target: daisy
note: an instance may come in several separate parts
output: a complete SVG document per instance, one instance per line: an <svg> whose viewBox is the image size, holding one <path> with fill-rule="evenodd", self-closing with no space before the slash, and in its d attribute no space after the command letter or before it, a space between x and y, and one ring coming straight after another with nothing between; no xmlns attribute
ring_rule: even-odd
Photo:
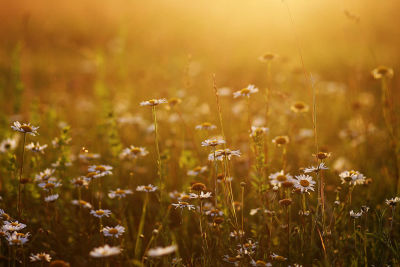
<svg viewBox="0 0 400 267"><path fill-rule="evenodd" d="M211 198L212 194L211 192L204 193L202 190L200 194L190 193L190 195L189 195L191 199L206 199Z"/></svg>
<svg viewBox="0 0 400 267"><path fill-rule="evenodd" d="M163 256L168 255L175 252L177 250L177 246L175 245L169 245L171 246L164 247L160 247L152 248L148 250L147 255L150 257L159 257Z"/></svg>
<svg viewBox="0 0 400 267"><path fill-rule="evenodd" d="M123 150L120 154L120 158L123 159L137 159L135 158L146 156L149 152L143 147L136 147L132 145L130 147L123 149Z"/></svg>
<svg viewBox="0 0 400 267"><path fill-rule="evenodd" d="M250 95L258 92L260 90L253 85L251 84L247 86L247 87L233 93L234 98L237 98L241 96L245 96L250 97Z"/></svg>
<svg viewBox="0 0 400 267"><path fill-rule="evenodd" d="M189 170L187 173L188 176L197 176L207 171L208 167L206 166L199 166L193 169L194 170Z"/></svg>
<svg viewBox="0 0 400 267"><path fill-rule="evenodd" d="M269 178L272 185L281 186L283 183L288 182L293 182L293 177L288 173L285 174L283 170L279 171L281 172L277 172L269 175Z"/></svg>
<svg viewBox="0 0 400 267"><path fill-rule="evenodd" d="M142 101L140 104L140 106L156 106L162 104L167 103L167 101L164 97L163 99L153 99L146 101Z"/></svg>
<svg viewBox="0 0 400 267"><path fill-rule="evenodd" d="M17 149L16 148L18 143L16 138L6 138L8 139L4 139L0 144L0 152L3 153Z"/></svg>
<svg viewBox="0 0 400 267"><path fill-rule="evenodd" d="M284 257L276 254L274 252L271 256L272 259L276 261L282 262L287 260L288 259Z"/></svg>
<svg viewBox="0 0 400 267"><path fill-rule="evenodd" d="M97 210L91 210L90 213L91 214L96 217L100 218L105 217L109 217L111 215L111 211L106 209L107 210L99 209Z"/></svg>
<svg viewBox="0 0 400 267"><path fill-rule="evenodd" d="M54 195L50 195L46 197L45 197L44 201L47 202L52 202L56 201L59 197L59 194L52 194Z"/></svg>
<svg viewBox="0 0 400 267"><path fill-rule="evenodd" d="M83 152L78 155L78 158L83 161L87 161L86 162L91 160L98 159L100 158L100 154L96 153L89 153Z"/></svg>
<svg viewBox="0 0 400 267"><path fill-rule="evenodd" d="M111 175L112 173L112 171L113 167L108 165L92 165L88 167L88 172L91 173L95 173L97 174L93 177L95 178L104 177L102 176Z"/></svg>
<svg viewBox="0 0 400 267"><path fill-rule="evenodd" d="M146 186L144 185L137 186L136 191L143 192L155 192L158 188L158 187L150 184Z"/></svg>
<svg viewBox="0 0 400 267"><path fill-rule="evenodd" d="M111 189L108 195L111 199L115 199L113 198L118 197L120 199L126 197L126 195L131 194L133 194L132 190L127 189L125 190L118 188L116 189L118 190L112 191Z"/></svg>
<svg viewBox="0 0 400 267"><path fill-rule="evenodd" d="M72 200L71 202L72 204L77 206L81 206L88 209L92 209L93 207L90 203L83 200Z"/></svg>
<svg viewBox="0 0 400 267"><path fill-rule="evenodd" d="M239 255L235 257L227 255L224 255L223 257L223 261L228 262L226 263L230 263L236 266L239 266L239 261L240 263L241 257Z"/></svg>
<svg viewBox="0 0 400 267"><path fill-rule="evenodd" d="M262 62L269 62L279 57L277 56L279 55L272 53L267 53L259 57L259 60Z"/></svg>
<svg viewBox="0 0 400 267"><path fill-rule="evenodd" d="M182 209L187 208L190 212L190 210L194 210L195 208L195 206L190 204L186 202L183 202L179 201L178 203L174 203L171 205L175 207L175 209L178 208Z"/></svg>
<svg viewBox="0 0 400 267"><path fill-rule="evenodd" d="M29 233L25 234L21 233L17 233L15 230L12 234L8 233L6 236L6 240L8 241L9 245L12 245L21 246L30 240L27 238L31 235Z"/></svg>
<svg viewBox="0 0 400 267"><path fill-rule="evenodd" d="M317 166L312 166L308 167L303 170L304 173L310 173L314 172L316 173L320 171L321 170L325 170L330 169L324 164L326 163L322 162Z"/></svg>
<svg viewBox="0 0 400 267"><path fill-rule="evenodd" d="M364 184L365 180L366 177L361 173L357 171L352 170L350 171L345 171L339 174L340 179L341 177L342 184L347 183L354 186L355 185Z"/></svg>
<svg viewBox="0 0 400 267"><path fill-rule="evenodd" d="M19 231L25 228L26 226L26 224L20 223L17 221L9 222L11 221L4 221L4 225L2 226L2 230L6 232L12 232Z"/></svg>
<svg viewBox="0 0 400 267"><path fill-rule="evenodd" d="M214 147L218 145L220 145L226 143L225 140L223 140L218 138L214 138L212 139L208 139L202 142L201 145L203 146L207 146Z"/></svg>
<svg viewBox="0 0 400 267"><path fill-rule="evenodd" d="M264 261L260 260L254 261L256 260L251 260L251 262L250 262L252 266L259 267L272 267L272 264L268 262L268 263Z"/></svg>
<svg viewBox="0 0 400 267"><path fill-rule="evenodd" d="M400 203L400 197L394 197L396 198L386 199L385 202L388 206L394 207L396 206L399 201Z"/></svg>
<svg viewBox="0 0 400 267"><path fill-rule="evenodd" d="M80 177L75 178L71 180L71 182L74 186L78 188L79 187L87 187L89 183L88 179L84 176L80 176Z"/></svg>
<svg viewBox="0 0 400 267"><path fill-rule="evenodd" d="M300 190L302 193L310 191L314 191L314 187L315 183L316 183L310 175L306 175L302 174L301 175L295 176L295 182L294 184L295 188L300 189Z"/></svg>
<svg viewBox="0 0 400 267"><path fill-rule="evenodd" d="M389 78L389 79L393 77L394 74L393 69L389 68L385 66L380 66L372 70L371 74L375 80L376 79Z"/></svg>
<svg viewBox="0 0 400 267"><path fill-rule="evenodd" d="M276 144L276 146L280 147L288 144L289 142L289 137L287 136L278 136L276 137L271 141Z"/></svg>
<svg viewBox="0 0 400 267"><path fill-rule="evenodd" d="M309 111L309 107L306 103L299 101L295 103L289 108L295 113L304 113Z"/></svg>
<svg viewBox="0 0 400 267"><path fill-rule="evenodd" d="M125 232L125 228L122 226L118 225L114 227L104 227L102 230L104 236L118 238Z"/></svg>
<svg viewBox="0 0 400 267"><path fill-rule="evenodd" d="M56 178L52 177L47 180L38 184L39 188L40 187L47 192L51 191L52 190L61 186L62 185Z"/></svg>
<svg viewBox="0 0 400 267"><path fill-rule="evenodd" d="M13 123L13 127L12 125L11 127L13 130L21 132L26 134L26 133L31 135L34 136L38 135L37 129L40 127L36 127L29 124L31 123L21 123L17 121Z"/></svg>
<svg viewBox="0 0 400 267"><path fill-rule="evenodd" d="M204 122L200 124L195 127L196 130L208 130L208 131L216 129L217 127L209 122Z"/></svg>
<svg viewBox="0 0 400 267"><path fill-rule="evenodd" d="M212 153L209 154L208 159L210 161L214 161L215 159L221 161L223 161L226 157L229 161L233 155L234 156L240 157L241 155L240 150L221 149L220 149L218 150L216 150L215 153ZM214 155L215 154L215 158L214 160Z"/></svg>
<svg viewBox="0 0 400 267"><path fill-rule="evenodd" d="M250 137L255 137L260 136L266 134L269 130L268 128L264 127L251 126L251 130Z"/></svg>
<svg viewBox="0 0 400 267"><path fill-rule="evenodd" d="M48 180L54 173L55 171L54 169L50 169L48 168L38 174L35 175L35 181L40 182L40 181L44 181Z"/></svg>
<svg viewBox="0 0 400 267"><path fill-rule="evenodd" d="M350 216L355 219L361 217L363 213L362 211L358 212L354 212L352 209L350 212Z"/></svg>
<svg viewBox="0 0 400 267"><path fill-rule="evenodd" d="M118 247L112 247L106 244L107 245L105 245L101 247L95 248L90 252L90 256L96 258L101 258L106 257L113 256L117 255L121 253L121 249Z"/></svg>
<svg viewBox="0 0 400 267"><path fill-rule="evenodd" d="M29 257L31 262L35 262L39 261L46 262L50 262L52 258L51 257L49 254L42 252L41 253L33 254L29 255L31 256Z"/></svg>
<svg viewBox="0 0 400 267"><path fill-rule="evenodd" d="M37 143L36 141L36 145L34 142L32 142L24 147L27 148L25 149L32 151L32 152L41 153L43 154L44 153L44 149L47 148L48 145L46 144L41 146L38 141Z"/></svg>

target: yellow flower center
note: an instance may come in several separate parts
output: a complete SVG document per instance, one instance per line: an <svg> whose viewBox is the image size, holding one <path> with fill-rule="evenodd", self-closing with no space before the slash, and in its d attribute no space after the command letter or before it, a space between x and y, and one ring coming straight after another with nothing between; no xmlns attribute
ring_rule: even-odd
<svg viewBox="0 0 400 267"><path fill-rule="evenodd" d="M102 210L97 210L95 213L98 215L103 215L105 212Z"/></svg>
<svg viewBox="0 0 400 267"><path fill-rule="evenodd" d="M119 189L114 192L117 194L125 194L125 190Z"/></svg>
<svg viewBox="0 0 400 267"><path fill-rule="evenodd" d="M102 172L106 171L106 168L105 167L100 165L101 166L96 166L95 170L98 171Z"/></svg>
<svg viewBox="0 0 400 267"><path fill-rule="evenodd" d="M278 180L276 181L283 182L287 180L287 177L284 175L278 175L276 179Z"/></svg>
<svg viewBox="0 0 400 267"><path fill-rule="evenodd" d="M109 231L110 234L114 235L118 234L119 231L115 228L111 228Z"/></svg>
<svg viewBox="0 0 400 267"><path fill-rule="evenodd" d="M310 184L311 183L307 180L300 180L300 185L304 187L308 187Z"/></svg>
<svg viewBox="0 0 400 267"><path fill-rule="evenodd" d="M33 130L31 126L27 125L22 125L20 128L25 132L32 132Z"/></svg>

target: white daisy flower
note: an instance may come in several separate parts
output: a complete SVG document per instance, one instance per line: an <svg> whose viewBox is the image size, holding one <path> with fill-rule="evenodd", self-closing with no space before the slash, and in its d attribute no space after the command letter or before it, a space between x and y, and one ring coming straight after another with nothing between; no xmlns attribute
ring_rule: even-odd
<svg viewBox="0 0 400 267"><path fill-rule="evenodd" d="M258 92L260 90L253 85L251 84L247 86L247 87L233 93L234 98L237 98L241 96L246 97L244 96L250 97L250 95Z"/></svg>
<svg viewBox="0 0 400 267"><path fill-rule="evenodd" d="M31 256L29 257L31 262L39 262L37 261L46 262L50 262L52 258L51 257L49 254L42 252L41 253L33 254L29 255Z"/></svg>
<svg viewBox="0 0 400 267"><path fill-rule="evenodd" d="M240 256L232 257L234 256L224 255L223 257L223 261L227 262L228 263L233 264L235 266L239 266L239 261L240 263L241 258Z"/></svg>
<svg viewBox="0 0 400 267"><path fill-rule="evenodd" d="M278 186L280 187L283 183L288 182L294 182L293 177L288 173L285 174L283 170L279 171L281 172L277 172L269 175L270 183L274 186Z"/></svg>
<svg viewBox="0 0 400 267"><path fill-rule="evenodd" d="M215 138L213 139L208 139L202 142L201 145L203 146L207 146L214 147L218 145L224 144L225 142L226 141L221 139Z"/></svg>
<svg viewBox="0 0 400 267"><path fill-rule="evenodd" d="M99 159L100 158L100 154L96 153L88 153L84 152L86 153L79 153L78 158L83 161L87 162L95 159Z"/></svg>
<svg viewBox="0 0 400 267"><path fill-rule="evenodd" d="M363 213L362 211L358 212L354 212L352 209L350 212L350 216L355 219L361 217Z"/></svg>
<svg viewBox="0 0 400 267"><path fill-rule="evenodd" d="M41 153L43 154L44 153L44 149L46 149L48 145L46 144L41 146L38 141L37 143L36 141L36 145L34 142L32 142L24 147L27 148L25 149L32 151L32 152Z"/></svg>
<svg viewBox="0 0 400 267"><path fill-rule="evenodd" d="M112 171L113 167L108 165L92 165L88 167L88 172L91 173L95 173L95 176L94 174L93 178L97 178L112 174Z"/></svg>
<svg viewBox="0 0 400 267"><path fill-rule="evenodd" d="M51 194L53 195L48 195L50 196L45 197L44 201L47 202L52 202L56 201L59 197L59 194Z"/></svg>
<svg viewBox="0 0 400 267"><path fill-rule="evenodd" d="M276 261L285 261L288 259L284 257L277 254L273 253L271 256L272 259Z"/></svg>
<svg viewBox="0 0 400 267"><path fill-rule="evenodd" d="M61 186L62 185L56 178L52 177L47 180L38 184L39 188L40 187L47 192L51 191L52 190Z"/></svg>
<svg viewBox="0 0 400 267"><path fill-rule="evenodd" d="M250 263L252 266L259 267L272 267L272 264L271 263L260 260L255 261L253 258Z"/></svg>
<svg viewBox="0 0 400 267"><path fill-rule="evenodd" d="M210 153L208 156L208 160L210 161L214 161L214 154L215 154L215 159L221 161L223 161L226 157L229 161L233 155L234 156L240 157L241 155L240 150L221 149L218 150L216 150L215 153L214 153Z"/></svg>
<svg viewBox="0 0 400 267"><path fill-rule="evenodd" d="M73 200L70 202L74 205L83 207L88 209L92 209L93 207L90 203L83 200Z"/></svg>
<svg viewBox="0 0 400 267"><path fill-rule="evenodd" d="M125 232L125 228L123 226L119 225L118 225L114 227L104 227L102 230L104 236L118 238Z"/></svg>
<svg viewBox="0 0 400 267"><path fill-rule="evenodd" d="M176 208L174 209L178 208L182 209L186 208L190 211L191 210L195 210L195 206L190 204L186 202L184 202L178 201L180 202L176 203L170 204Z"/></svg>
<svg viewBox="0 0 400 267"><path fill-rule="evenodd" d="M158 187L150 184L146 186L144 185L137 186L136 191L143 192L155 192L158 188Z"/></svg>
<svg viewBox="0 0 400 267"><path fill-rule="evenodd" d="M134 159L145 156L149 153L146 148L142 147L136 147L132 145L130 147L123 149L123 150L120 154L120 158L123 159Z"/></svg>
<svg viewBox="0 0 400 267"><path fill-rule="evenodd" d="M2 230L6 232L12 232L19 231L25 228L26 226L26 224L20 223L17 221L12 221L14 222L8 221L4 221L4 225L2 226Z"/></svg>
<svg viewBox="0 0 400 267"><path fill-rule="evenodd" d="M388 206L394 207L396 206L399 201L400 203L400 197L394 197L396 198L386 199L385 202Z"/></svg>
<svg viewBox="0 0 400 267"><path fill-rule="evenodd" d="M361 173L357 171L352 170L350 171L345 171L339 174L340 179L341 177L342 184L347 183L350 185L355 185L364 184L366 177Z"/></svg>
<svg viewBox="0 0 400 267"><path fill-rule="evenodd" d="M326 163L322 162L317 166L312 166L305 168L304 168L303 172L306 173L310 173L314 172L316 173L320 171L321 170L325 170L330 169L324 164Z"/></svg>
<svg viewBox="0 0 400 267"><path fill-rule="evenodd" d="M177 246L175 245L169 245L171 246L164 247L160 247L152 248L148 250L147 255L150 257L159 257L163 256L168 255L175 252L177 250Z"/></svg>
<svg viewBox="0 0 400 267"><path fill-rule="evenodd" d="M0 144L0 151L1 153L5 153L9 151L12 151L16 149L18 144L18 140L15 138L6 138L8 139L4 139Z"/></svg>
<svg viewBox="0 0 400 267"><path fill-rule="evenodd" d="M95 248L90 252L90 256L96 258L100 258L113 256L117 255L121 253L121 249L118 247L112 247L106 244L107 245L105 245L101 247Z"/></svg>
<svg viewBox="0 0 400 267"><path fill-rule="evenodd" d="M120 199L126 197L126 195L131 194L133 194L132 190L127 189L123 190L123 189L118 188L114 191L110 190L109 194L108 195L111 199L115 199L113 198L118 197Z"/></svg>
<svg viewBox="0 0 400 267"><path fill-rule="evenodd" d="M310 175L306 175L302 174L301 175L295 176L294 183L295 188L300 189L302 193L312 191L314 191L314 186L316 183Z"/></svg>
<svg viewBox="0 0 400 267"><path fill-rule="evenodd" d="M197 176L207 171L208 169L208 167L206 166L199 166L193 169L194 170L189 170L187 173L188 176Z"/></svg>
<svg viewBox="0 0 400 267"><path fill-rule="evenodd" d="M22 234L24 233L19 233L15 231L11 234L9 232L6 236L6 240L8 241L9 245L13 246L13 245L17 246L21 246L30 240L28 238L30 235L30 233Z"/></svg>
<svg viewBox="0 0 400 267"><path fill-rule="evenodd" d="M191 199L206 199L211 198L212 194L211 192L206 192L205 194L202 190L200 194L190 193L190 195L189 195Z"/></svg>
<svg viewBox="0 0 400 267"><path fill-rule="evenodd" d="M196 130L209 130L207 131L213 130L217 128L216 126L208 122L204 122L200 124L195 127Z"/></svg>
<svg viewBox="0 0 400 267"><path fill-rule="evenodd" d="M97 210L91 210L90 213L91 214L96 217L99 218L105 217L109 217L112 213L110 210L106 209L107 210L99 209Z"/></svg>
<svg viewBox="0 0 400 267"><path fill-rule="evenodd" d="M78 188L79 187L87 187L89 183L89 180L91 179L87 179L85 176L81 176L76 178L75 178L71 180L71 182L74 186Z"/></svg>
<svg viewBox="0 0 400 267"><path fill-rule="evenodd" d="M50 169L48 168L38 174L35 175L35 181L37 182L41 182L46 181L54 174L55 170L54 169Z"/></svg>
<svg viewBox="0 0 400 267"><path fill-rule="evenodd" d="M140 104L140 106L156 106L162 104L167 103L167 101L164 97L163 99L153 99L146 101L142 101Z"/></svg>
<svg viewBox="0 0 400 267"><path fill-rule="evenodd" d="M29 124L31 123L21 123L17 121L13 123L13 126L11 126L12 129L16 131L23 132L21 133L26 133L31 135L34 136L38 135L37 129L40 127L36 127Z"/></svg>

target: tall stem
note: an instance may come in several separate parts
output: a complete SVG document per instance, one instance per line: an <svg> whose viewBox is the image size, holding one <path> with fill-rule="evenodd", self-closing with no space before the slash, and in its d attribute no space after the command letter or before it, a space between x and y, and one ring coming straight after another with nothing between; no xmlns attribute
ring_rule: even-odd
<svg viewBox="0 0 400 267"><path fill-rule="evenodd" d="M24 133L23 143L22 148L22 153L20 167L19 179L18 188L18 199L17 206L18 216L20 217L22 212L21 201L21 183L23 171L24 159L25 148L26 138L26 133Z"/></svg>
<svg viewBox="0 0 400 267"><path fill-rule="evenodd" d="M158 127L157 121L156 108L154 105L152 108L153 119L154 121L155 139L155 143L157 155L157 161L158 173L160 180L160 201L162 201L164 187L164 183L162 175L161 160L161 158L159 146Z"/></svg>

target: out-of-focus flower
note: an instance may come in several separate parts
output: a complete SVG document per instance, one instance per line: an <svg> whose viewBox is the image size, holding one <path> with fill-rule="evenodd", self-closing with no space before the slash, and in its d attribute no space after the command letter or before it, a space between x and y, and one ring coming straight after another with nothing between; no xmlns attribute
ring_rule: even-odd
<svg viewBox="0 0 400 267"><path fill-rule="evenodd" d="M117 255L121 253L121 249L118 247L113 247L106 244L107 245L101 246L103 247L94 248L90 253L90 255L91 257L100 258L108 257Z"/></svg>
<svg viewBox="0 0 400 267"><path fill-rule="evenodd" d="M39 127L37 127L30 125L30 123L21 123L17 121L16 122L15 121L11 127L11 128L16 131L29 134L33 136L39 135L37 131Z"/></svg>
<svg viewBox="0 0 400 267"><path fill-rule="evenodd" d="M162 104L167 103L167 100L163 98L164 99L153 99L146 101L142 101L140 104L140 106L156 106Z"/></svg>
<svg viewBox="0 0 400 267"><path fill-rule="evenodd" d="M234 98L237 98L241 96L246 97L250 97L250 95L258 92L260 90L253 85L251 84L247 86L247 87L233 93Z"/></svg>
<svg viewBox="0 0 400 267"><path fill-rule="evenodd" d="M177 249L177 246L175 245L169 245L171 246L163 247L158 247L149 249L147 253L147 256L152 257L159 257L167 255L174 253Z"/></svg>
<svg viewBox="0 0 400 267"><path fill-rule="evenodd" d="M41 146L38 141L37 143L36 141L36 145L34 142L31 142L31 143L25 146L25 148L33 152L40 153L44 154L44 149L47 148L48 145L46 144Z"/></svg>

